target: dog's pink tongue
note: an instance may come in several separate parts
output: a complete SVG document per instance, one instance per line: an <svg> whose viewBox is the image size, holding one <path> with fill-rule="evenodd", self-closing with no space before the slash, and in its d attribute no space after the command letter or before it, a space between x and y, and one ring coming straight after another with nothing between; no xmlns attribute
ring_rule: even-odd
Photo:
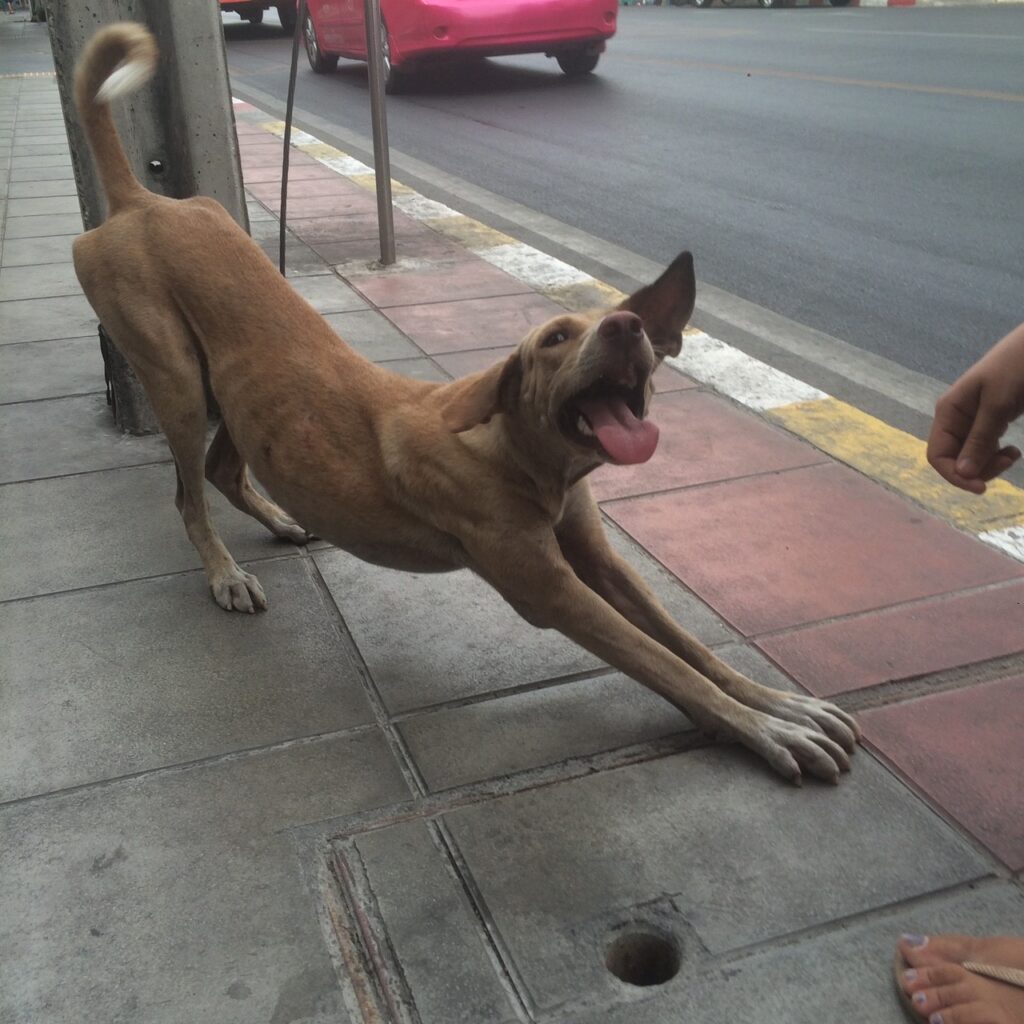
<svg viewBox="0 0 1024 1024"><path fill-rule="evenodd" d="M659 430L655 424L647 420L639 420L620 397L593 398L580 401L579 406L589 422L597 438L611 459L617 464L637 464L645 462L654 454L659 438Z"/></svg>

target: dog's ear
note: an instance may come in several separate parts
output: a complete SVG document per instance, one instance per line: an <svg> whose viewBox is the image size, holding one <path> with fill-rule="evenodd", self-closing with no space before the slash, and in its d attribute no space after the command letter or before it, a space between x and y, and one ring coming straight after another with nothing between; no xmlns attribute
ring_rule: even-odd
<svg viewBox="0 0 1024 1024"><path fill-rule="evenodd" d="M517 350L503 362L455 381L448 385L442 412L444 423L454 433L459 433L486 422L496 413L513 411L517 403L522 381L522 360Z"/></svg>
<svg viewBox="0 0 1024 1024"><path fill-rule="evenodd" d="M682 344L682 332L694 310L696 287L693 258L689 252L682 252L655 282L641 289L622 302L618 308L636 313L643 322L644 328L659 358L678 355Z"/></svg>

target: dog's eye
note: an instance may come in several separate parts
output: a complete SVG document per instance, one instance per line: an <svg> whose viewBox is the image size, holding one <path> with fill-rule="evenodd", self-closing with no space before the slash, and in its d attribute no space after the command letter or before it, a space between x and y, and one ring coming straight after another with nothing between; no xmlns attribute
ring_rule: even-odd
<svg viewBox="0 0 1024 1024"><path fill-rule="evenodd" d="M543 339L541 347L551 347L562 343L568 340L568 334L562 330L555 330L550 333Z"/></svg>

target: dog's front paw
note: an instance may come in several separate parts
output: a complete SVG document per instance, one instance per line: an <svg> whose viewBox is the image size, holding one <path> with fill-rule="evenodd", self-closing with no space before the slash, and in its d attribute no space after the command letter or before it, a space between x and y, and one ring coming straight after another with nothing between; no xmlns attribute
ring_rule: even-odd
<svg viewBox="0 0 1024 1024"><path fill-rule="evenodd" d="M834 704L810 696L798 694L785 694L777 705L769 709L771 714L786 720L818 729L841 746L849 753L853 752L861 735L859 726L853 716Z"/></svg>
<svg viewBox="0 0 1024 1024"><path fill-rule="evenodd" d="M850 752L828 735L810 718L807 724L777 718L765 713L758 713L757 722L752 734L743 738L745 743L768 762L776 772L795 784L801 784L804 772L826 782L838 783L840 774L850 770Z"/></svg>
<svg viewBox="0 0 1024 1024"><path fill-rule="evenodd" d="M239 611L251 614L258 610L264 610L268 607L266 595L256 576L245 572L237 565L209 581L214 599L226 611Z"/></svg>

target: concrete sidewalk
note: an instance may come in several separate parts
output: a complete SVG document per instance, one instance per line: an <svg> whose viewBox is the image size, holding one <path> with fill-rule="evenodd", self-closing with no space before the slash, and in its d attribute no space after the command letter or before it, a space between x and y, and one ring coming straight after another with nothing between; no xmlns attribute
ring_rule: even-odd
<svg viewBox="0 0 1024 1024"><path fill-rule="evenodd" d="M596 487L616 542L686 626L757 680L832 697L860 714L868 741L840 786L786 787L740 749L709 745L671 708L554 634L532 630L471 575L414 576L372 567L319 543L304 551L279 542L210 493L225 543L265 585L272 605L264 616L225 615L213 604L173 504L174 473L161 439L121 437L110 425L93 317L72 275L69 246L81 226L54 79L0 76L0 551L0 708L0 1021L7 1022L465 1022L898 1022L889 970L892 942L901 931L1024 931L1024 566L728 396L736 380L707 383L663 367L655 410L663 445L646 468L597 473ZM438 380L489 364L546 314L608 296L600 283L407 190L398 190L399 267L376 270L375 203L367 167L301 134L292 157L289 263L292 282L360 352L403 372ZM274 251L280 167L279 125L244 103L236 110L254 236ZM610 950L638 975L627 985L605 967ZM709 352L715 340L691 331L693 349Z"/></svg>

